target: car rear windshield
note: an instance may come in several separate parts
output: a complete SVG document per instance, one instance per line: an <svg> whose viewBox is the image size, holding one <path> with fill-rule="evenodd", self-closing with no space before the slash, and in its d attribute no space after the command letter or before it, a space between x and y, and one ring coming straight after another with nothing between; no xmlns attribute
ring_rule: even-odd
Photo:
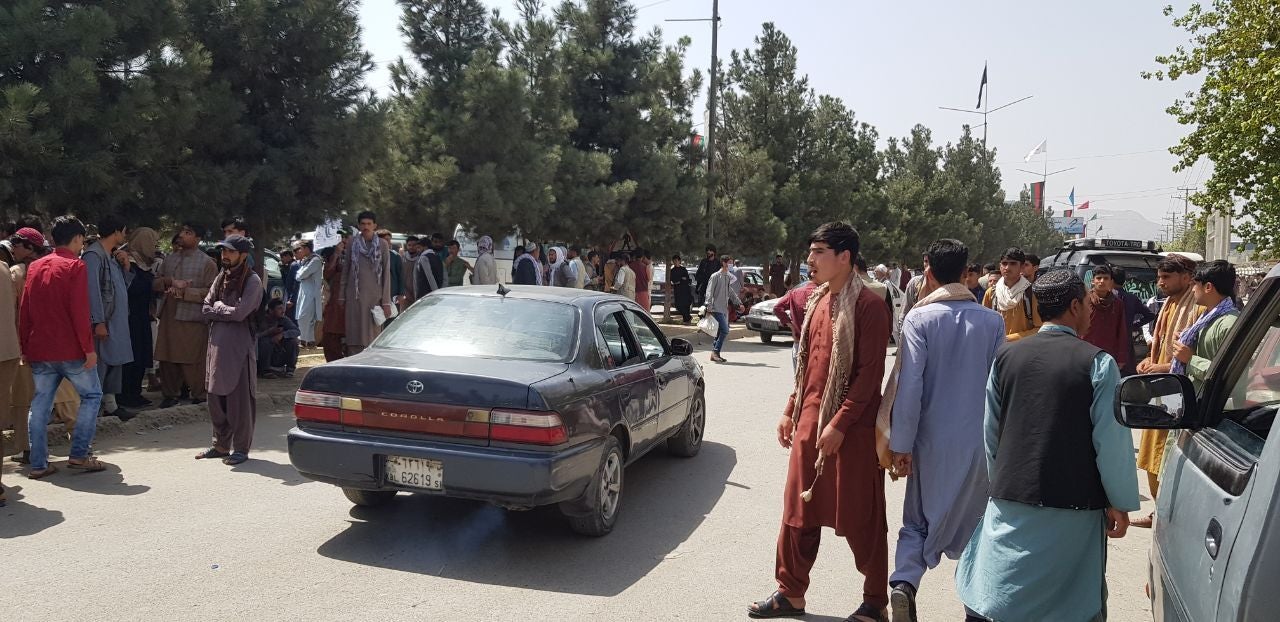
<svg viewBox="0 0 1280 622"><path fill-rule="evenodd" d="M482 296L440 294L427 297L415 304L389 326L370 347L415 351L431 355L564 362L570 357L575 343L577 312L573 306L555 302Z"/></svg>

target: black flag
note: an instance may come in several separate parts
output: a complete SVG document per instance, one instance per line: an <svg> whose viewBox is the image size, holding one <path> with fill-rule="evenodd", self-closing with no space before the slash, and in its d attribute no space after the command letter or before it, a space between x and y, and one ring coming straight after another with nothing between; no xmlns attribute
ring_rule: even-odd
<svg viewBox="0 0 1280 622"><path fill-rule="evenodd" d="M978 102L976 108L982 108L982 103L983 91L987 83L987 67L984 62L984 69L981 80L979 94Z"/></svg>

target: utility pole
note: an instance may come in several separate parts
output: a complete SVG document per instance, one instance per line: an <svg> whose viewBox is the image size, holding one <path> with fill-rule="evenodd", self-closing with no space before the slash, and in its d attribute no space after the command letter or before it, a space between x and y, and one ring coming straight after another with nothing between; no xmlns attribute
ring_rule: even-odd
<svg viewBox="0 0 1280 622"><path fill-rule="evenodd" d="M719 23L718 0L713 0L712 31L709 106L707 140L708 153L707 162L708 191L706 203L706 213L708 220L708 241L715 241L715 221L714 202L716 194L716 186L714 174L714 161L716 153L715 137L716 133L718 94L718 27Z"/></svg>
<svg viewBox="0 0 1280 622"><path fill-rule="evenodd" d="M714 162L716 154L715 139L717 120L718 96L718 29L719 23L718 0L713 0L712 16L709 20L705 18L687 19L668 19L663 21L672 22L695 22L708 21L712 22L711 57L709 88L707 130L707 159L706 170L708 187L705 208L705 213L707 220L707 242L715 243L715 226L714 203L716 192L714 173Z"/></svg>

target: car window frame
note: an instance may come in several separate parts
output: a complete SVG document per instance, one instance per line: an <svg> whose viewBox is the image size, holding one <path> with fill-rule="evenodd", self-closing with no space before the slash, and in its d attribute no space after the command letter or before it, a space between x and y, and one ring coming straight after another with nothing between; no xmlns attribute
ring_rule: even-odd
<svg viewBox="0 0 1280 622"><path fill-rule="evenodd" d="M610 360L607 343L600 326L608 317L617 315L623 312L626 307L615 302L607 302L597 306L593 313L593 329L595 333L601 360L605 370L621 370L646 362L642 349L632 333L629 323L625 317L618 318L620 327L619 334L627 344L637 355L611 366L608 361Z"/></svg>
<svg viewBox="0 0 1280 622"><path fill-rule="evenodd" d="M648 315L642 312L639 307L624 306L623 313L629 313L635 316L643 324L649 329L658 340L662 348L662 355L655 359L649 359L645 356L645 361L661 360L672 356L671 348L669 342L665 336ZM643 355L644 348L629 321L627 323L628 331L631 332L636 344L640 349Z"/></svg>

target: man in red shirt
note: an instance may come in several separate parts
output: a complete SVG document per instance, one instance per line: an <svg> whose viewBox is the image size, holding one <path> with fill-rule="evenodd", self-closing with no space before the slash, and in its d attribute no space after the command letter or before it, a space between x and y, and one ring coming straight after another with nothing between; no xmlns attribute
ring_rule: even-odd
<svg viewBox="0 0 1280 622"><path fill-rule="evenodd" d="M102 471L106 466L90 455L89 449L96 431L96 422L102 396L100 381L96 371L97 357L92 339L86 267L79 257L87 234L84 225L72 215L56 218L51 230L56 251L33 262L28 270L20 313L19 336L23 357L31 367L35 388L28 420L31 451L29 479L41 479L58 470L48 463L47 429L57 388L64 377L73 385L81 400L72 440L68 467L75 470Z"/></svg>

